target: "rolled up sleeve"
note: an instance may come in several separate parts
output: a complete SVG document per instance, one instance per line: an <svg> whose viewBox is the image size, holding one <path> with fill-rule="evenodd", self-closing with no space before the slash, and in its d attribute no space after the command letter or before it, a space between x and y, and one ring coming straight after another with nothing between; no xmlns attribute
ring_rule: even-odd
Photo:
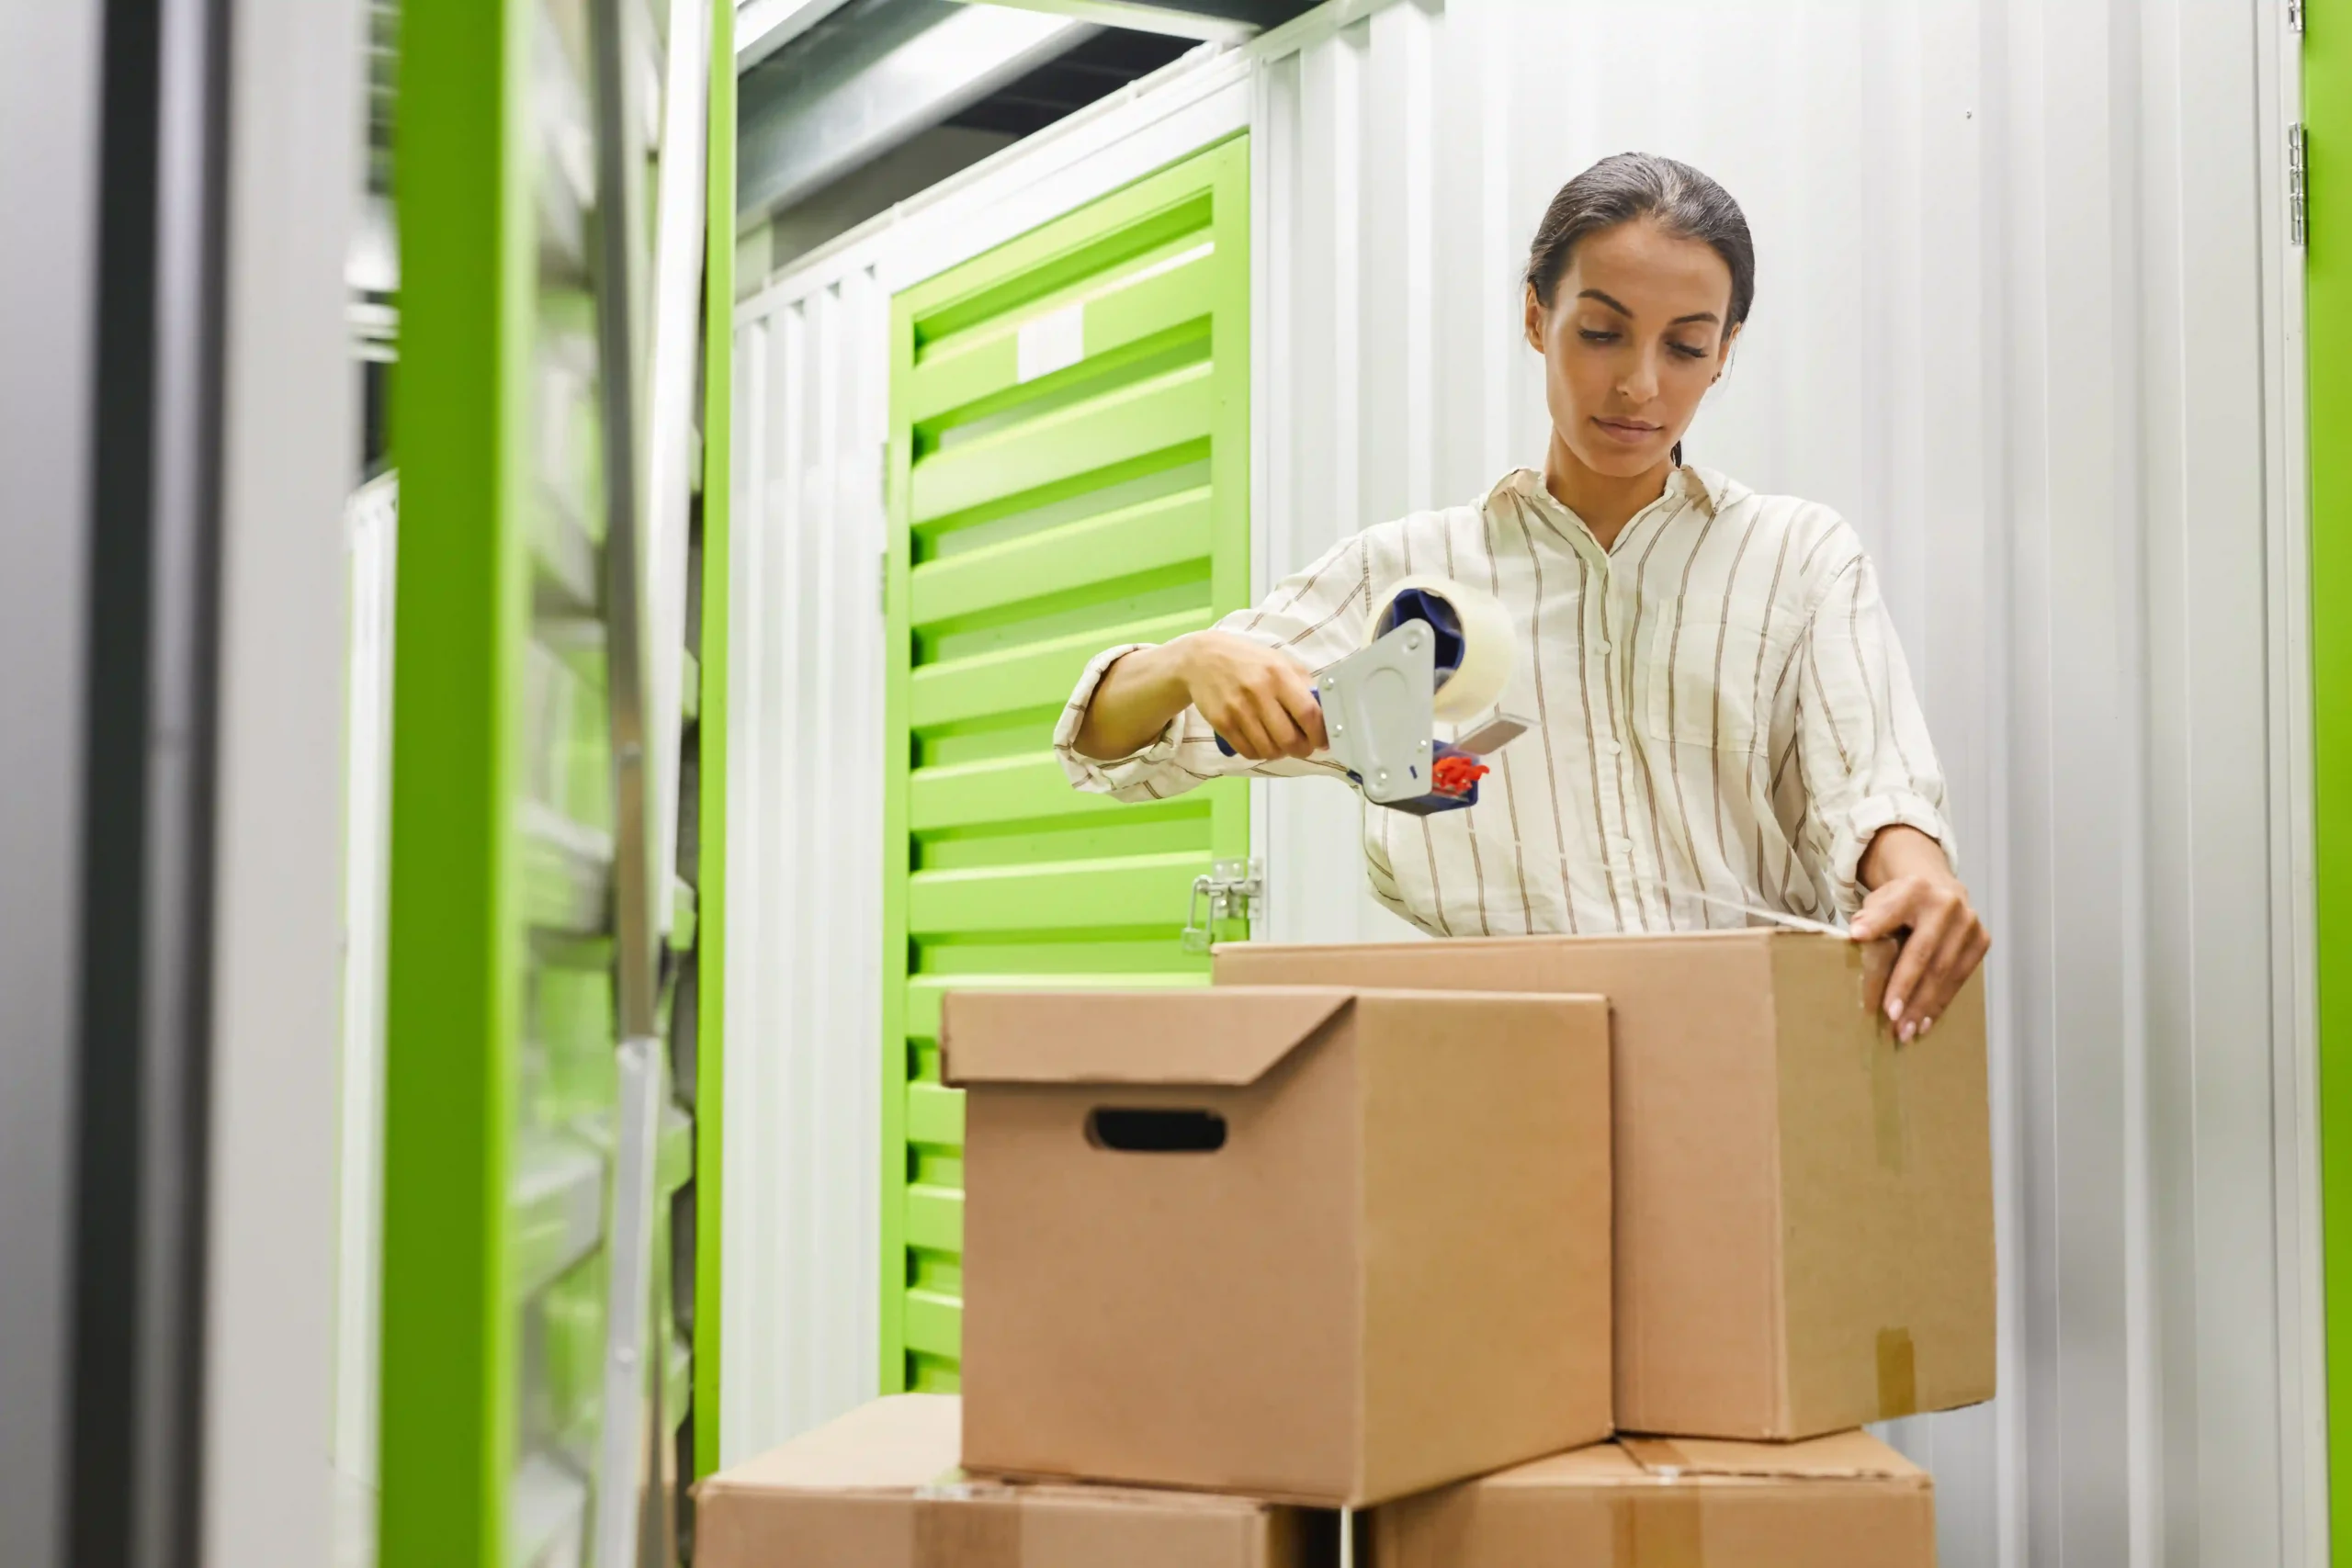
<svg viewBox="0 0 2352 1568"><path fill-rule="evenodd" d="M1094 759L1078 750L1076 741L1101 681L1117 660L1149 645L1130 643L1106 649L1088 663L1055 726L1054 750L1075 788L1133 802L1170 798L1213 778L1227 776L1344 776L1344 770L1326 756L1255 762L1222 752L1213 728L1196 708L1187 707L1143 748L1122 758ZM1370 592L1366 544L1360 535L1339 545L1308 568L1278 584L1262 604L1227 615L1215 628L1250 637L1288 653L1316 672L1358 648Z"/></svg>
<svg viewBox="0 0 2352 1568"><path fill-rule="evenodd" d="M1949 818L1945 781L1899 643L1869 559L1858 553L1832 577L1817 601L1799 656L1804 661L1798 704L1798 742L1810 795L1807 840L1823 848L1824 871L1844 916L1858 912L1868 892L1860 883L1860 865L1876 834L1894 825L1908 826L1937 840L1957 870L1958 856Z"/></svg>

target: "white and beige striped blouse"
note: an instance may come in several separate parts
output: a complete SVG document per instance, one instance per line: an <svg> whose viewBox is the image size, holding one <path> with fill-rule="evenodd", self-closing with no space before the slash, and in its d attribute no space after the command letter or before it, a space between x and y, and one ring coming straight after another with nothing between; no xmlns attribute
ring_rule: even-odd
<svg viewBox="0 0 2352 1568"><path fill-rule="evenodd" d="M1283 648L1317 671L1360 647L1372 600L1402 575L1434 571L1491 591L1510 611L1521 637L1517 667L1500 705L1533 728L1497 755L1476 807L1428 818L1365 807L1363 843L1373 892L1385 905L1435 935L1631 931L1744 924L1740 905L1823 919L1859 908L1858 862L1879 829L1906 823L1951 846L1942 776L1871 564L1851 528L1829 509L1793 498L1761 496L1715 473L1684 467L1607 548L1525 468L1508 476L1476 504L1417 514L1364 530L1220 626ZM1190 708L1140 752L1108 761L1080 756L1073 742L1097 682L1130 645L1107 649L1088 666L1057 729L1056 747L1075 784L1127 800L1163 799L1217 775L1336 773L1327 759L1255 763L1220 754L1207 721Z"/></svg>

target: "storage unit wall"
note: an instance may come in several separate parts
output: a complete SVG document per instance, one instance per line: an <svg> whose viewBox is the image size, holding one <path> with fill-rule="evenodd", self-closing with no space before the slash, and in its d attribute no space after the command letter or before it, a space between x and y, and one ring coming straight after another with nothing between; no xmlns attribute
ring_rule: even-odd
<svg viewBox="0 0 2352 1568"><path fill-rule="evenodd" d="M1401 0L1308 39L1260 74L1262 537L1275 572L1295 569L1349 529L1419 506L1470 499L1511 466L1540 461L1545 419L1537 359L1521 342L1518 276L1534 225L1557 185L1600 156L1634 147L1681 157L1718 177L1747 209L1759 253L1756 315L1688 441L1692 461L1837 506L1875 556L1951 782L1962 867L1991 921L2004 1394L1988 1407L1902 1424L1898 1440L1935 1470L1948 1568L2064 1562L2320 1563L2326 1557L2312 1119L2299 379L2284 158L2292 49L2280 7L2174 0L2137 6L1947 0L1902 6ZM1352 833L1306 792L1275 787L1266 806L1272 933L1346 939L1355 912L1316 895L1352 871Z"/></svg>
<svg viewBox="0 0 2352 1568"><path fill-rule="evenodd" d="M2286 214L2285 126L2298 112L2297 50L2279 5L1929 0L1917 6L1657 5L1625 10L1577 0L1340 0L1236 53L1190 62L979 167L775 280L739 313L739 333L772 354L813 444L787 448L784 418L740 427L776 547L879 552L889 296L1221 133L1251 130L1256 582L1293 570L1346 532L1415 507L1465 500L1543 450L1542 383L1517 326L1525 243L1556 185L1600 155L1636 146L1683 157L1720 177L1747 208L1760 250L1757 317L1690 439L1693 460L1837 506L1877 558L1951 780L1963 867L1991 919L2005 1393L1989 1407L1906 1424L1894 1436L1938 1472L1945 1562L1965 1568L2050 1562L2316 1563L2327 1553L2312 996L2308 637L2302 575L2300 268ZM1263 785L1251 818L1270 877L1262 933L1291 940L1396 934L1360 895L1355 821L1318 786ZM840 1098L735 1105L731 1145L826 1120L762 1170L808 1173L799 1199L882 1224L865 1179L882 1109ZM870 1259L790 1227L729 1240L829 1283L763 1328L813 1367L872 1341L821 1338L862 1297ZM772 1061L820 1086L879 1014L878 958L826 964L824 1034L775 1003ZM866 1390L761 1392L764 1442ZM793 677L863 701L882 688L878 650L854 643L866 664L834 673L805 658ZM860 844L827 840L795 873L881 863L879 824L853 818ZM1143 141L1162 152L1083 191L1069 177ZM865 563L836 561L844 593Z"/></svg>
<svg viewBox="0 0 2352 1568"><path fill-rule="evenodd" d="M884 1000L884 813L868 761L883 758L887 660L882 589L889 526L885 481L891 431L892 298L1247 129L1247 65L1232 56L1193 62L1091 108L851 234L751 293L737 312L731 674L734 747L729 760L728 1052L722 1454L744 1458L871 1397L903 1349L883 1350ZM1178 909L1166 932L1174 956Z"/></svg>

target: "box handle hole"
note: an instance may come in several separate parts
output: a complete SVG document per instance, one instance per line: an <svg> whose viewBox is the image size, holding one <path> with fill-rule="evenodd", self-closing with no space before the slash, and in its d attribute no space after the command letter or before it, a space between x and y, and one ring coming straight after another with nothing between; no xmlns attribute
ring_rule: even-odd
<svg viewBox="0 0 2352 1568"><path fill-rule="evenodd" d="M1104 1107L1091 1111L1086 1127L1088 1141L1098 1148L1125 1152L1159 1153L1203 1153L1221 1149L1227 1142L1227 1123L1221 1114L1203 1110L1119 1109Z"/></svg>

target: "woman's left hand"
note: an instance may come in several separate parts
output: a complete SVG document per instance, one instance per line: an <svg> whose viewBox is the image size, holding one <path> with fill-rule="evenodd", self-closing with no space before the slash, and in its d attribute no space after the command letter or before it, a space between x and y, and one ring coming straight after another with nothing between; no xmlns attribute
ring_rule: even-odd
<svg viewBox="0 0 2352 1568"><path fill-rule="evenodd" d="M1862 880L1871 889L1860 911L1849 921L1849 932L1858 942L1896 936L1901 948L1883 991L1883 1009L1900 1040L1906 1042L1926 1034L1984 958L1992 941L1939 845L1932 837L1906 826L1894 826L1879 832L1862 861Z"/></svg>

